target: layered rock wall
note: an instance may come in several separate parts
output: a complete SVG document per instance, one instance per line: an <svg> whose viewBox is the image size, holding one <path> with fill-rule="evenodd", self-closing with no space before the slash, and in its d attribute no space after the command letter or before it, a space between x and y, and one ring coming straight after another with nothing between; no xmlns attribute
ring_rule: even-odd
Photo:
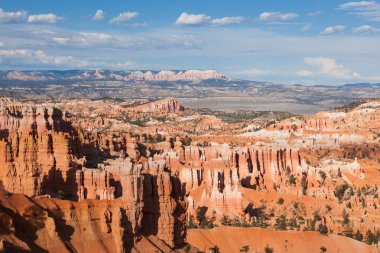
<svg viewBox="0 0 380 253"><path fill-rule="evenodd" d="M75 172L71 163L74 157L73 155L76 151L78 142L75 129L71 127L71 124L65 120L62 112L55 108L51 108L28 106L12 101L7 100L1 102L0 109L0 129L1 133L0 142L0 161L2 165L0 172L0 178L7 189L13 192L22 193L29 195L39 195L48 188L52 189L56 186L60 187L63 182L67 182L67 186L66 190L68 194L75 193L75 188L70 185L70 179L75 180Z"/></svg>

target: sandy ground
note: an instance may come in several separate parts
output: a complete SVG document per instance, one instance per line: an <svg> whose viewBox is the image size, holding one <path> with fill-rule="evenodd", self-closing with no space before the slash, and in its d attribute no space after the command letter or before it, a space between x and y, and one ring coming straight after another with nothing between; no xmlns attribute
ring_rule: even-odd
<svg viewBox="0 0 380 253"><path fill-rule="evenodd" d="M223 226L208 230L198 229L194 229L188 230L188 242L201 250L208 252L210 247L217 245L222 253L229 253L240 252L243 246L249 246L249 252L264 252L266 246L272 248L274 253L290 252L299 253L305 252L310 253L320 253L323 246L328 250L325 252L344 253L378 253L380 250L374 246L370 246L366 244L347 237L335 235L324 236L316 232L282 231L277 231L258 228L247 228L227 227Z"/></svg>

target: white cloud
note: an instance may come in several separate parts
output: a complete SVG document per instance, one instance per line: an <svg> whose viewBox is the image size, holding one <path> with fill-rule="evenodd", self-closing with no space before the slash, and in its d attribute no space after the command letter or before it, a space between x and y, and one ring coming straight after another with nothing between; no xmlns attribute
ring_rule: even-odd
<svg viewBox="0 0 380 253"><path fill-rule="evenodd" d="M112 18L109 22L111 24L118 24L126 22L138 16L140 14L137 12L128 12L130 11L121 13L116 17Z"/></svg>
<svg viewBox="0 0 380 253"><path fill-rule="evenodd" d="M218 26L228 25L235 24L239 24L243 22L244 20L244 18L242 17L223 17L225 18L213 19L211 22L211 24Z"/></svg>
<svg viewBox="0 0 380 253"><path fill-rule="evenodd" d="M111 65L112 68L115 69L131 69L136 67L138 65L135 62L131 61L125 61L127 62L115 63ZM110 66L109 65L110 64L106 65L106 66Z"/></svg>
<svg viewBox="0 0 380 253"><path fill-rule="evenodd" d="M368 34L372 33L377 32L380 30L372 26L368 25L363 25L358 27L357 27L352 30L356 33Z"/></svg>
<svg viewBox="0 0 380 253"><path fill-rule="evenodd" d="M91 40L107 40L111 38L112 36L108 34L104 33L85 32L78 33L81 35L85 38Z"/></svg>
<svg viewBox="0 0 380 253"><path fill-rule="evenodd" d="M59 37L53 37L52 40L54 42L61 45L66 45L69 40L70 40L69 38Z"/></svg>
<svg viewBox="0 0 380 253"><path fill-rule="evenodd" d="M20 55L22 56L29 55L31 51L26 49L17 49L15 50L0 50L0 56L13 56Z"/></svg>
<svg viewBox="0 0 380 253"><path fill-rule="evenodd" d="M27 17L27 12L23 11L13 12L5 12L1 7L0 10L0 23L15 23L20 22L26 19Z"/></svg>
<svg viewBox="0 0 380 253"><path fill-rule="evenodd" d="M100 20L104 19L105 15L105 12L102 10L97 10L92 19L95 20Z"/></svg>
<svg viewBox="0 0 380 253"><path fill-rule="evenodd" d="M307 70L301 70L297 71L293 74L299 77L310 77L314 75L315 74L311 71Z"/></svg>
<svg viewBox="0 0 380 253"><path fill-rule="evenodd" d="M271 71L266 69L254 68L250 68L252 69L248 69L236 72L236 74L240 75L251 76L264 76L272 74L274 74L275 73Z"/></svg>
<svg viewBox="0 0 380 253"><path fill-rule="evenodd" d="M343 10L350 11L349 14L350 14L365 18L371 21L380 22L380 4L375 1L361 1L357 2L348 2L341 5L340 5L339 9Z"/></svg>
<svg viewBox="0 0 380 253"><path fill-rule="evenodd" d="M349 2L342 4L341 4L339 8L342 9L347 9L361 7L367 7L375 5L377 3L374 1L360 1L356 2Z"/></svg>
<svg viewBox="0 0 380 253"><path fill-rule="evenodd" d="M310 30L312 27L312 25L308 24L307 24L305 25L301 28L302 33L303 32Z"/></svg>
<svg viewBox="0 0 380 253"><path fill-rule="evenodd" d="M0 50L0 63L5 66L18 66L16 67L25 66L30 66L34 67L39 66L50 66L53 68L99 68L122 69L135 69L140 66L132 61L125 61L115 62L113 59L111 62L107 61L103 61L101 58L91 59L81 59L69 55L65 56L59 55L52 55L48 54L44 51L40 50L20 49L15 49L11 50Z"/></svg>
<svg viewBox="0 0 380 253"><path fill-rule="evenodd" d="M370 77L369 80L372 82L380 82L380 76L372 76L374 77Z"/></svg>
<svg viewBox="0 0 380 253"><path fill-rule="evenodd" d="M345 28L346 27L342 25L338 25L336 26L328 27L324 29L324 31L320 34L323 35L332 35L344 30Z"/></svg>
<svg viewBox="0 0 380 253"><path fill-rule="evenodd" d="M147 27L149 24L146 22L138 23L140 22L134 22L136 23L132 23L131 26L134 27Z"/></svg>
<svg viewBox="0 0 380 253"><path fill-rule="evenodd" d="M189 14L185 12L184 12L177 18L176 23L177 25L181 25L196 26L204 25L223 26L228 25L239 24L243 22L244 18L239 16L218 18L213 19L209 16L205 14Z"/></svg>
<svg viewBox="0 0 380 253"><path fill-rule="evenodd" d="M360 75L356 72L351 71L342 65L337 64L336 60L331 58L317 57L307 57L303 59L305 63L314 67L316 67L321 74L339 79L346 80L354 79L360 77Z"/></svg>
<svg viewBox="0 0 380 253"><path fill-rule="evenodd" d="M268 23L281 22L293 19L299 16L295 13L291 13L273 12L264 12L259 15L259 20L262 22Z"/></svg>
<svg viewBox="0 0 380 253"><path fill-rule="evenodd" d="M70 48L88 48L108 45L110 46L114 46L118 44L123 44L123 42L119 40L119 38L114 37L111 35L106 33L86 32L77 32L79 33L68 34L66 35L61 33L58 37L55 33L53 36L47 35L46 34L45 39L48 43L52 41L54 45L59 45L64 46Z"/></svg>
<svg viewBox="0 0 380 253"><path fill-rule="evenodd" d="M9 62L14 63L18 65L25 64L30 65L41 64L45 65L66 66L84 67L88 66L88 62L83 60L77 59L71 56L53 56L47 55L44 51L40 50L33 51L29 49L15 49L11 50L0 50L0 55L2 62Z"/></svg>
<svg viewBox="0 0 380 253"><path fill-rule="evenodd" d="M179 25L201 25L209 23L211 19L211 17L204 14L189 14L185 12L183 12L178 18L176 21L176 24Z"/></svg>
<svg viewBox="0 0 380 253"><path fill-rule="evenodd" d="M5 45L1 40L0 43L0 47L3 47Z"/></svg>
<svg viewBox="0 0 380 253"><path fill-rule="evenodd" d="M321 11L316 11L314 12L309 13L306 15L313 17L314 16L318 16L324 13Z"/></svg>
<svg viewBox="0 0 380 253"><path fill-rule="evenodd" d="M62 18L52 13L47 13L49 14L44 14L30 15L28 18L28 23L41 24L50 24L55 23L60 20L62 19Z"/></svg>
<svg viewBox="0 0 380 253"><path fill-rule="evenodd" d="M312 80L314 84L338 84L347 83L346 79L339 79L326 75L321 74L317 69L306 64L301 60L306 56L327 56L334 59L345 67L360 74L359 82L368 81L368 77L379 76L378 72L380 49L380 36L360 36L356 34L348 33L341 36L306 36L299 34L277 34L271 31L263 31L250 26L243 26L237 30L232 27L216 29L210 23L201 29L185 29L179 27L143 29L137 33L123 33L112 31L102 32L109 35L87 35L84 31L70 30L55 26L49 27L49 31L43 31L35 26L12 26L4 25L0 31L0 40L4 42L7 47L18 48L32 48L43 49L47 54L68 55L87 61L90 67L112 68L112 63L121 63L131 60L145 64L153 69L163 68L167 69L210 68L210 64L221 71L233 74L237 71L256 67L266 71L271 70L273 74L259 76L261 81L286 82L299 82L306 79ZM34 66L32 61L27 65L17 64L23 60L12 61L4 59L0 66L4 69L12 69L32 67L37 68L42 67L37 60ZM315 74L309 78L303 78L293 75L297 70L309 70ZM54 42L53 38L69 39L65 45ZM58 69L58 65L42 65L46 68ZM231 64L238 67L230 69ZM104 39L94 39L97 36ZM98 62L105 62L102 66ZM252 73L259 74L259 70Z"/></svg>

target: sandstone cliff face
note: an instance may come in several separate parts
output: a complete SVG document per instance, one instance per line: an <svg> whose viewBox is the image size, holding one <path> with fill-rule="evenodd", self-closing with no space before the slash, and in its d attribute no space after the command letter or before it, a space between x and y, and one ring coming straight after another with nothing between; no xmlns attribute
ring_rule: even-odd
<svg viewBox="0 0 380 253"><path fill-rule="evenodd" d="M141 233L141 221L136 218L134 203L120 200L106 201L95 201L87 200L79 202L75 202L53 199L30 199L22 195L14 194L9 197L0 196L0 239L1 243L0 250L7 252L87 252L107 252L111 253L134 252L153 252L157 250L164 252L173 252L173 250L160 239L153 235L146 236Z"/></svg>
<svg viewBox="0 0 380 253"><path fill-rule="evenodd" d="M272 186L274 182L279 184L285 180L286 171L302 173L301 158L298 149L284 149L259 145L253 145L246 147L232 148L226 144L211 144L211 146L201 147L194 145L183 147L177 139L173 149L166 152L162 155L165 159L169 169L178 172L184 194L188 195L189 207L188 212L194 214L196 207L207 207L210 212L215 211L217 215L221 216L227 214L239 216L245 208L246 203L243 200L243 187L255 189L265 189Z"/></svg>
<svg viewBox="0 0 380 253"><path fill-rule="evenodd" d="M116 225L126 219L130 224L129 237L133 240L137 240L143 236L156 236L171 247L182 244L185 238L186 204L178 187L174 187L179 179L170 174L166 169L165 161L139 161L141 156L138 144L134 138L129 135L111 138L104 134L85 132L81 129L73 126L65 117L63 112L53 107L39 107L22 104L6 99L1 102L0 126L1 132L0 145L1 161L0 180L6 191L39 197L50 196L78 200L92 199L97 200L112 200L117 199L118 202L104 209L99 217L110 221L112 216ZM65 220L81 219L88 214L79 214L77 218L71 210L70 218ZM126 248L122 245L117 245L119 249ZM92 212L90 207L87 212ZM115 159L115 155L121 156ZM123 234L119 231L115 234Z"/></svg>
<svg viewBox="0 0 380 253"><path fill-rule="evenodd" d="M75 129L71 127L71 124L65 120L62 112L56 108L48 107L35 107L21 104L4 98L0 103L0 127L1 131L0 144L0 161L3 167L0 172L0 177L8 191L30 195L38 195L48 189L53 189L55 185L63 187L63 181L68 186L64 189L70 194L75 192L75 188L70 181L71 173L73 173L71 163L77 148L77 141Z"/></svg>

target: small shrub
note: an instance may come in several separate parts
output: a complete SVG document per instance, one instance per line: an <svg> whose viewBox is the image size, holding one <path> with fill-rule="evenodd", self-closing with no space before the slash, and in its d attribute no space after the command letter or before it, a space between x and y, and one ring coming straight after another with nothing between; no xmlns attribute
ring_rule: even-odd
<svg viewBox="0 0 380 253"><path fill-rule="evenodd" d="M358 229L354 235L354 239L358 240L359 241L363 241L363 235Z"/></svg>
<svg viewBox="0 0 380 253"><path fill-rule="evenodd" d="M215 227L214 220L215 222L215 210L213 211L213 215L209 220L206 216L206 209L203 207L198 207L196 211L196 220L198 221L199 227L199 228L204 229L210 229Z"/></svg>
<svg viewBox="0 0 380 253"><path fill-rule="evenodd" d="M275 228L278 230L287 230L287 226L286 217L285 215L281 215L280 217L276 218Z"/></svg>
<svg viewBox="0 0 380 253"><path fill-rule="evenodd" d="M342 213L342 219L343 217L342 223L344 226L348 226L350 221L349 216L350 215L346 212L345 208Z"/></svg>
<svg viewBox="0 0 380 253"><path fill-rule="evenodd" d="M229 226L231 225L231 221L227 215L223 215L223 216L220 221L222 225Z"/></svg>
<svg viewBox="0 0 380 253"><path fill-rule="evenodd" d="M344 195L346 191L349 187L348 184L344 183L344 184L336 186L335 190L335 194L339 201L341 202L343 199Z"/></svg>
<svg viewBox="0 0 380 253"><path fill-rule="evenodd" d="M288 221L288 225L289 229L294 230L292 229L299 228L299 226L297 222L297 220L294 216L292 219L291 217Z"/></svg>
<svg viewBox="0 0 380 253"><path fill-rule="evenodd" d="M218 246L216 244L214 247L208 248L210 249L210 253L220 253L220 250Z"/></svg>
<svg viewBox="0 0 380 253"><path fill-rule="evenodd" d="M321 223L320 225L319 223L318 230L321 234L326 235L328 232L328 228L324 225Z"/></svg>
<svg viewBox="0 0 380 253"><path fill-rule="evenodd" d="M314 231L317 229L315 228L316 222L321 221L322 218L321 217L318 211L315 211L314 214L313 218L310 223L310 228L313 232Z"/></svg>
<svg viewBox="0 0 380 253"><path fill-rule="evenodd" d="M187 136L186 136L182 139L181 140L181 141L184 146L188 146L191 145L192 139Z"/></svg>
<svg viewBox="0 0 380 253"><path fill-rule="evenodd" d="M268 245L264 248L264 252L267 253L273 253L274 251L272 247L271 249Z"/></svg>
<svg viewBox="0 0 380 253"><path fill-rule="evenodd" d="M60 190L57 192L57 197L60 199L64 199L65 195L64 191Z"/></svg>
<svg viewBox="0 0 380 253"><path fill-rule="evenodd" d="M243 252L248 253L250 249L248 245L243 246L240 250L240 252Z"/></svg>
<svg viewBox="0 0 380 253"><path fill-rule="evenodd" d="M291 172L291 170L289 164L286 168L286 173L288 176Z"/></svg>
<svg viewBox="0 0 380 253"><path fill-rule="evenodd" d="M366 233L366 243L370 245L375 244L377 244L378 243L380 238L380 234L379 230L375 233L372 232L372 231L368 229Z"/></svg>
<svg viewBox="0 0 380 253"><path fill-rule="evenodd" d="M290 185L296 185L296 178L292 173L289 177L289 180L288 181Z"/></svg>
<svg viewBox="0 0 380 253"><path fill-rule="evenodd" d="M319 171L319 174L322 180L325 181L326 177L327 177L325 172L321 171Z"/></svg>
<svg viewBox="0 0 380 253"><path fill-rule="evenodd" d="M360 200L362 207L365 208L366 207L366 203L364 198L362 197Z"/></svg>
<svg viewBox="0 0 380 253"><path fill-rule="evenodd" d="M283 205L282 204L284 203L284 199L280 197L277 202L277 204Z"/></svg>
<svg viewBox="0 0 380 253"><path fill-rule="evenodd" d="M303 195L306 195L307 186L308 184L306 175L303 175L302 178L301 183L302 191Z"/></svg>
<svg viewBox="0 0 380 253"><path fill-rule="evenodd" d="M196 224L194 222L194 217L195 216L191 215L190 214L187 228L190 229L192 229L197 228Z"/></svg>

